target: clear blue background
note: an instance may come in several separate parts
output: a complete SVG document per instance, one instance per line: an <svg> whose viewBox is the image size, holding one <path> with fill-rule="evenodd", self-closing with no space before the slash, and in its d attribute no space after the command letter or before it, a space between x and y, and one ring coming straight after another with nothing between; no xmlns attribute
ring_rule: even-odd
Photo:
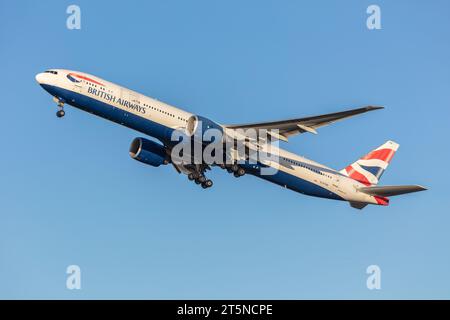
<svg viewBox="0 0 450 320"><path fill-rule="evenodd" d="M448 186L450 93L450 26L448 1L375 1L382 9L382 30L372 32L366 28L366 9L373 1L153 1L76 1L82 12L82 30L66 29L66 9L70 1L0 1L1 120L0 138L0 298L369 298L450 298L450 220ZM88 72L223 123L252 122L306 116L371 104L386 106L381 110L323 128L317 136L306 134L292 138L285 148L339 169L391 138L402 145L382 180L382 184L424 184L430 191L393 198L389 207L369 206L359 212L345 203L306 197L248 175L238 180L218 169L210 174L216 185L206 192L169 167L152 168L132 160L127 153L131 140L140 134L68 106L64 120L55 118L56 105L35 81L34 75L48 68L66 68ZM67 265L78 264L82 271L82 290L65 289ZM382 269L381 291L366 289L366 268L373 263Z"/></svg>

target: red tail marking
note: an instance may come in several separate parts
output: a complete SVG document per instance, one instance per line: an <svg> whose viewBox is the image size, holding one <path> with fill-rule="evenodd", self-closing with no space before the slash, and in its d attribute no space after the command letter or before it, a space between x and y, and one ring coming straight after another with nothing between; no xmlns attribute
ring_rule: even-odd
<svg viewBox="0 0 450 320"><path fill-rule="evenodd" d="M389 203L389 199L385 197L375 196L374 197L378 204L379 205L387 206Z"/></svg>
<svg viewBox="0 0 450 320"><path fill-rule="evenodd" d="M364 184L368 186L372 185L371 184L367 178L363 175L357 171L350 165L344 169L347 171L349 177Z"/></svg>
<svg viewBox="0 0 450 320"><path fill-rule="evenodd" d="M375 150L371 152L367 155L360 159L365 160L376 159L380 160L385 161L388 163L390 162L395 153L396 152L392 149L378 149L380 150Z"/></svg>

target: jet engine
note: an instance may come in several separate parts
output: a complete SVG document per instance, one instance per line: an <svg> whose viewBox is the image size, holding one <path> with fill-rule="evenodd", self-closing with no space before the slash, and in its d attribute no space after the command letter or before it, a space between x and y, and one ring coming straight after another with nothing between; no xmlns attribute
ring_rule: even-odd
<svg viewBox="0 0 450 320"><path fill-rule="evenodd" d="M220 132L220 139L223 140L223 127L211 120L201 116L194 115L188 118L186 129L188 136L192 136L196 139L205 139L207 144L214 141L214 139L211 139L211 136L217 136ZM211 131L209 137L205 137L205 133L211 129L215 129L216 133Z"/></svg>
<svg viewBox="0 0 450 320"><path fill-rule="evenodd" d="M168 164L170 161L169 157L166 152L166 148L162 145L156 142L142 138L138 137L133 140L130 146L129 153L132 158L143 163L156 167L163 165Z"/></svg>

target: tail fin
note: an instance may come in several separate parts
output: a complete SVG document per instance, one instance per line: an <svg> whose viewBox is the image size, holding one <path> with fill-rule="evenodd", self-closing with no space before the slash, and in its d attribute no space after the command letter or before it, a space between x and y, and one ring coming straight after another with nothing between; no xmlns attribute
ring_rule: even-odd
<svg viewBox="0 0 450 320"><path fill-rule="evenodd" d="M399 146L396 142L388 141L358 160L339 172L368 186L377 185L382 175L388 166Z"/></svg>

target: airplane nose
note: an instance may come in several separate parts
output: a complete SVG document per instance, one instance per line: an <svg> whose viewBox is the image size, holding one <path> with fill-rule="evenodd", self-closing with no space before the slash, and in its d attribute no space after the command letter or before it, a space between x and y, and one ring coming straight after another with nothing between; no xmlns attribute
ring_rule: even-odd
<svg viewBox="0 0 450 320"><path fill-rule="evenodd" d="M43 74L41 73L37 74L35 77L36 80L40 85L43 81Z"/></svg>

